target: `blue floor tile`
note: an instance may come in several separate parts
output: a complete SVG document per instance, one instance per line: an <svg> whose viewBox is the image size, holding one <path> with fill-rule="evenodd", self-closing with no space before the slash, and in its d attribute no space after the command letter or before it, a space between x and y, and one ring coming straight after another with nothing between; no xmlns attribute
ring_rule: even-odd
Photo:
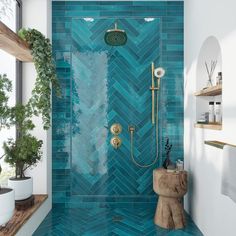
<svg viewBox="0 0 236 236"><path fill-rule="evenodd" d="M124 236L155 236L204 236L186 213L187 224L186 228L179 230L167 230L156 226L153 222L153 217L156 209L146 208L115 208L117 207L109 208L98 208L100 207L86 209L82 208L68 208L54 207L33 235L36 236L81 236L79 235L88 236L117 236L115 235Z"/></svg>

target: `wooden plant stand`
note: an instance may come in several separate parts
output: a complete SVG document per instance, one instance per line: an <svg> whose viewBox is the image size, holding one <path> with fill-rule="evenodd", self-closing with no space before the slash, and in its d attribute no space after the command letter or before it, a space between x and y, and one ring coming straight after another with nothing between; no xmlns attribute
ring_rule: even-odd
<svg viewBox="0 0 236 236"><path fill-rule="evenodd" d="M171 173L167 172L165 169L161 168L153 170L153 189L159 196L157 207L154 220L155 224L163 228L170 229L180 229L185 227L185 223L184 210L182 204L182 197L186 194L187 190L187 172L183 171L178 173L175 172Z"/></svg>
<svg viewBox="0 0 236 236"><path fill-rule="evenodd" d="M32 195L32 196L24 200L21 200L15 201L15 204L16 210L21 211L21 210L25 210L33 206L34 204L34 195Z"/></svg>

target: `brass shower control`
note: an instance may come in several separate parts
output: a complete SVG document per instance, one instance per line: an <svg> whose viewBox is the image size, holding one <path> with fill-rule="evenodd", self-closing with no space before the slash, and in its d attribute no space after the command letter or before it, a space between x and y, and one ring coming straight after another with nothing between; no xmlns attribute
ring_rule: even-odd
<svg viewBox="0 0 236 236"><path fill-rule="evenodd" d="M116 123L115 123L111 126L110 130L113 135L118 135L122 132L122 128L120 124Z"/></svg>
<svg viewBox="0 0 236 236"><path fill-rule="evenodd" d="M117 136L115 136L111 138L110 142L112 146L116 149L120 147L122 142L122 140Z"/></svg>
<svg viewBox="0 0 236 236"><path fill-rule="evenodd" d="M122 128L120 124L116 123L115 123L111 126L110 130L113 135L115 135L111 138L110 142L112 146L116 149L120 147L122 142L122 141L118 135L122 132Z"/></svg>

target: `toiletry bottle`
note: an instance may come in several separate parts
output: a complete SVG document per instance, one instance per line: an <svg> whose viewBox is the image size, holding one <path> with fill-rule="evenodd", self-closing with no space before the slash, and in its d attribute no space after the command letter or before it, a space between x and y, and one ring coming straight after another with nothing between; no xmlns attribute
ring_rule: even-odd
<svg viewBox="0 0 236 236"><path fill-rule="evenodd" d="M214 111L214 103L215 102L211 101L209 103L209 123L214 123L214 114L215 116Z"/></svg>
<svg viewBox="0 0 236 236"><path fill-rule="evenodd" d="M215 109L215 122L220 123L221 123L222 118L221 109L221 102L216 102Z"/></svg>
<svg viewBox="0 0 236 236"><path fill-rule="evenodd" d="M221 85L222 83L222 72L218 72L218 76L216 77L217 79L216 85Z"/></svg>

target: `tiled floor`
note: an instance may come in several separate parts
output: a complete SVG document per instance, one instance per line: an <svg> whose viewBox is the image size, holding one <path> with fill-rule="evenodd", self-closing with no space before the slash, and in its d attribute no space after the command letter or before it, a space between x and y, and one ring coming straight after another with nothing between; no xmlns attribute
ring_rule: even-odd
<svg viewBox="0 0 236 236"><path fill-rule="evenodd" d="M76 236L80 235L87 236L91 236L95 235L100 236L142 236L140 235L150 236L154 235L161 236L203 236L203 235L192 221L189 216L186 216L187 220L187 227L182 230L166 230L154 225L153 221L153 217L155 209L139 208L93 208L91 209L75 208L70 209L54 207L34 234L34 236L47 236L51 235L60 236Z"/></svg>

